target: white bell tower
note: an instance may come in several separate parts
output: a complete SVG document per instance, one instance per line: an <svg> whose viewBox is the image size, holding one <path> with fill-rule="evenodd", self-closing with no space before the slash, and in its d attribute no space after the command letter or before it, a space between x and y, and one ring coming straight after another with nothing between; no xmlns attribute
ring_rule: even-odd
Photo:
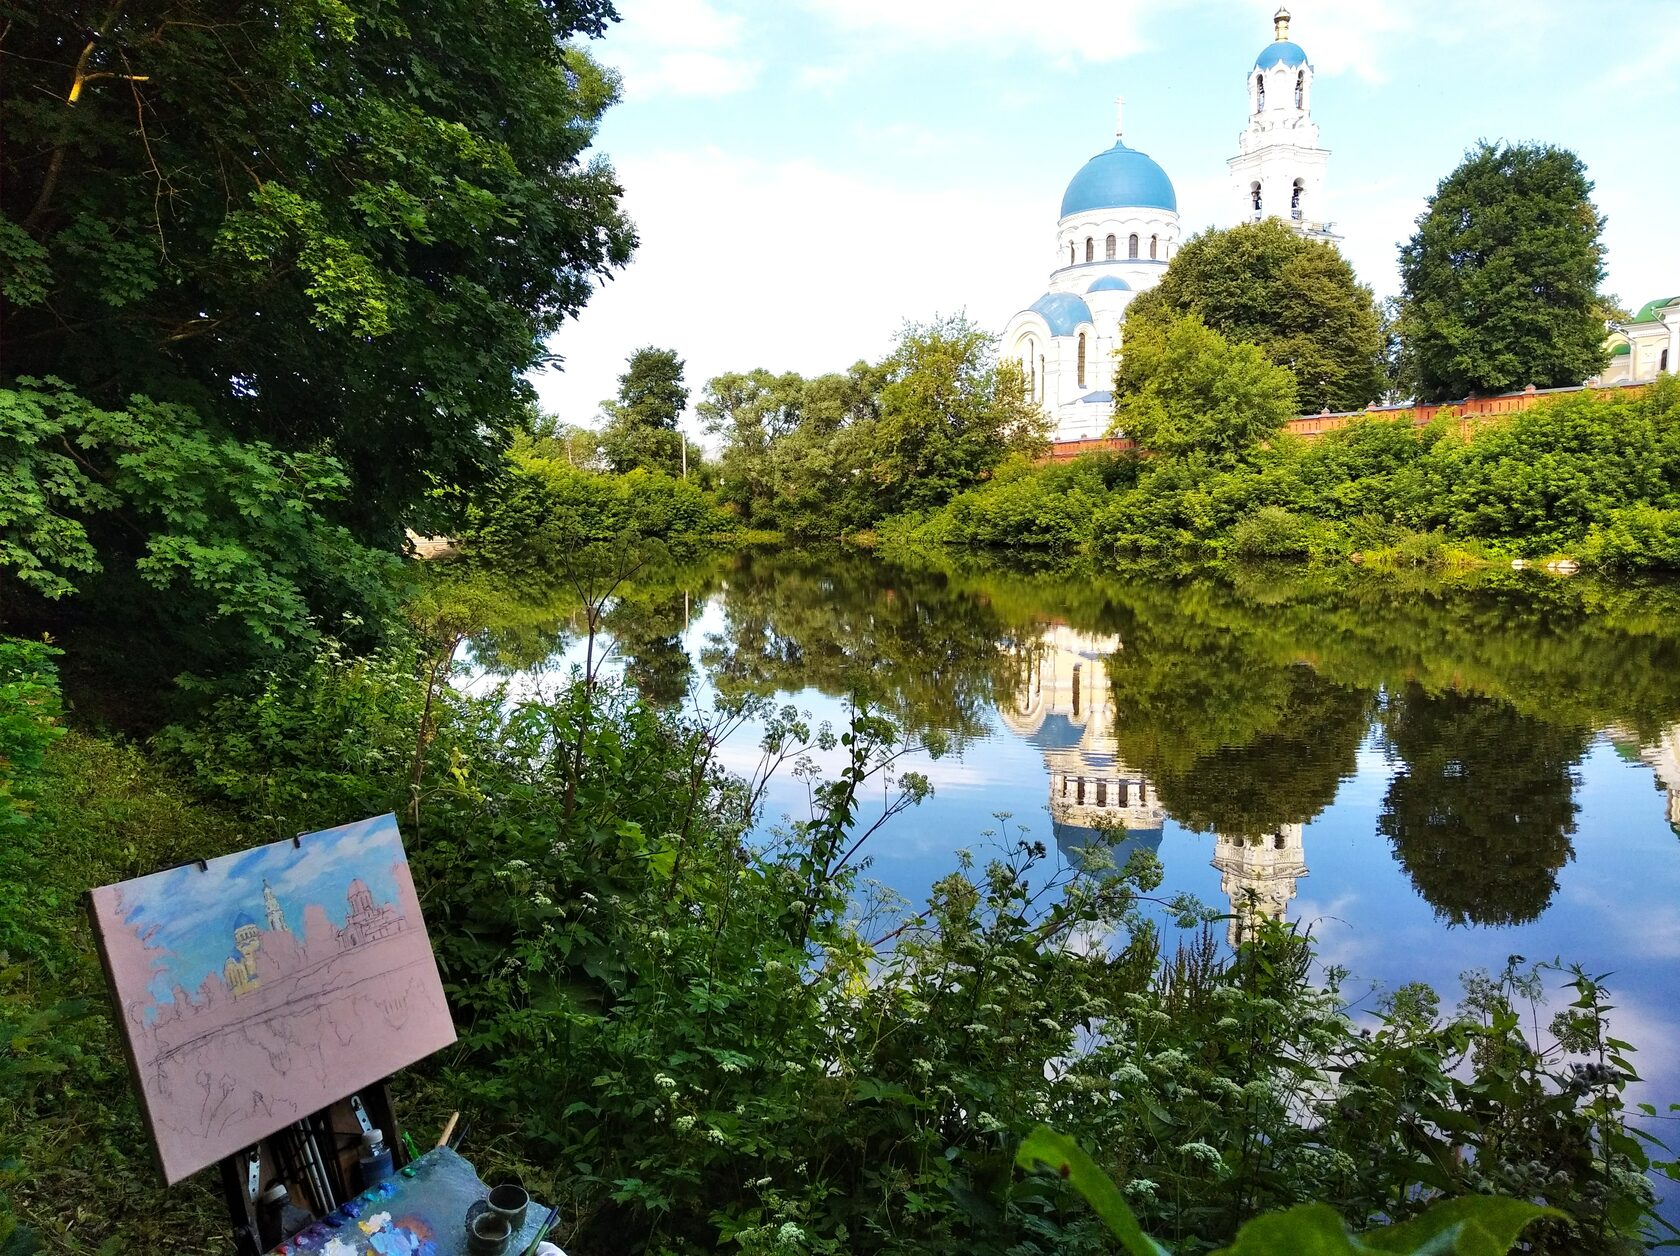
<svg viewBox="0 0 1680 1256"><path fill-rule="evenodd" d="M1274 40L1261 51L1247 77L1248 123L1239 138L1239 154L1228 161L1235 223L1242 224L1275 216L1304 237L1337 240L1325 212L1324 187L1329 151L1319 145L1319 129L1310 114L1314 72L1304 50L1289 38L1290 12L1280 7L1274 17Z"/></svg>

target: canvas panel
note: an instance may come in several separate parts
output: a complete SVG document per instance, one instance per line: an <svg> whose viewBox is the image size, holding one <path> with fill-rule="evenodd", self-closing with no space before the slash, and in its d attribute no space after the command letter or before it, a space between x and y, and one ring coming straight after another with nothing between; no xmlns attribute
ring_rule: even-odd
<svg viewBox="0 0 1680 1256"><path fill-rule="evenodd" d="M455 1035L394 815L385 815L95 889L90 895L93 920L160 1165L170 1184L452 1043Z"/></svg>

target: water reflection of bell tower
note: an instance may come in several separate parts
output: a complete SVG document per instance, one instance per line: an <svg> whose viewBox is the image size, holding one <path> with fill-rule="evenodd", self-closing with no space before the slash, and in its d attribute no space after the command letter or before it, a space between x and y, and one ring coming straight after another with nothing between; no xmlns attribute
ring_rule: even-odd
<svg viewBox="0 0 1680 1256"><path fill-rule="evenodd" d="M1638 754L1653 770L1659 788L1666 792L1666 814L1669 825L1680 834L1680 724L1667 729L1655 744L1642 748Z"/></svg>
<svg viewBox="0 0 1680 1256"><path fill-rule="evenodd" d="M1124 825L1130 845L1158 846L1165 815L1148 780L1121 760L1113 733L1112 695L1105 660L1123 647L1118 637L1081 633L1065 625L1053 625L1036 640L1014 651L1019 669L1012 701L998 713L1006 726L1042 751L1049 780L1049 804L1056 840L1065 849L1084 845L1101 830Z"/></svg>
<svg viewBox="0 0 1680 1256"><path fill-rule="evenodd" d="M1260 918L1282 921L1288 902L1295 896L1297 879L1307 874L1303 845L1303 825L1296 823L1282 826L1271 832L1252 837L1217 835L1213 866L1221 872L1221 889L1230 901L1232 915L1226 935L1233 949L1250 934Z"/></svg>

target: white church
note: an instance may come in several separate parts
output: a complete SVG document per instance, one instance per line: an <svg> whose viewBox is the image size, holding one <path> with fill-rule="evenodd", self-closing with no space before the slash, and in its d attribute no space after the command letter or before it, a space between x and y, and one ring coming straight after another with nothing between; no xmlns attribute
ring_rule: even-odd
<svg viewBox="0 0 1680 1256"><path fill-rule="evenodd" d="M1179 245L1180 227L1176 194L1167 173L1148 155L1126 145L1118 127L1115 144L1091 158L1074 176L1063 194L1048 292L1009 321L1001 340L1003 357L1020 362L1028 393L1054 419L1056 441L1096 438L1106 433L1112 414L1112 378L1123 313L1133 296L1156 285ZM1274 18L1274 40L1262 49L1247 75L1248 119L1235 156L1229 159L1232 224L1278 217L1309 238L1335 240L1321 209L1328 156L1311 115L1314 70L1304 50L1289 38L1290 12L1280 8Z"/></svg>

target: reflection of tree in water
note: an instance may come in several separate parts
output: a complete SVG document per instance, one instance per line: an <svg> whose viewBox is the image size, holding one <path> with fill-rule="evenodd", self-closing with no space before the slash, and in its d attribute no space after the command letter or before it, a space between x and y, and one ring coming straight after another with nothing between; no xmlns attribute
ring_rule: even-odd
<svg viewBox="0 0 1680 1256"><path fill-rule="evenodd" d="M1263 641L1180 621L1141 619L1108 666L1114 690L1116 736L1122 757L1140 767L1154 782L1171 816L1189 828L1252 837L1311 820L1333 800L1341 781L1354 775L1357 750L1374 714L1375 698L1369 689L1334 683L1303 662L1274 662Z"/></svg>
<svg viewBox="0 0 1680 1256"><path fill-rule="evenodd" d="M960 742L986 732L991 705L1008 693L1013 666L1004 648L1012 633L986 599L953 589L943 577L922 573L900 580L894 569L867 557L835 552L831 555L778 555L772 560L745 558L726 580L724 626L702 649L702 662L721 692L772 695L810 687L831 695L863 693L913 735L942 732Z"/></svg>
<svg viewBox="0 0 1680 1256"><path fill-rule="evenodd" d="M1418 890L1441 918L1455 924L1511 925L1533 920L1546 909L1556 889L1558 870L1574 856L1571 837L1575 831L1574 771L1591 739L1588 731L1560 727L1523 715L1506 702L1454 690L1432 695L1409 683L1389 698L1382 720L1387 742L1403 764L1388 787L1378 825Z"/></svg>
<svg viewBox="0 0 1680 1256"><path fill-rule="evenodd" d="M627 599L616 604L605 617L605 628L615 641L625 663L625 677L645 701L658 706L679 706L687 696L692 676L692 663L680 640L695 609L694 601L681 592L642 599Z"/></svg>

